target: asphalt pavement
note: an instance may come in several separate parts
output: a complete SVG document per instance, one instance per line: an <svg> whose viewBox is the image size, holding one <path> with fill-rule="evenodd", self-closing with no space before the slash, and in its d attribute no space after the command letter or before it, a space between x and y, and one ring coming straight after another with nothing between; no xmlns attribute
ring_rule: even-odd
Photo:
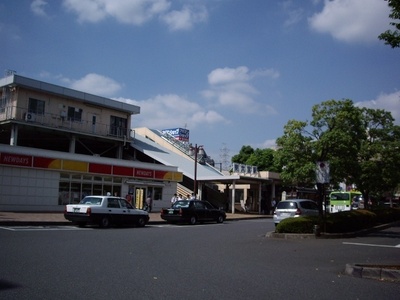
<svg viewBox="0 0 400 300"><path fill-rule="evenodd" d="M70 226L72 223L64 218L63 212L0 212L0 226ZM365 265L350 264L346 266L345 273L351 276L363 278L371 278L379 280L388 280L398 282L400 283L400 265L371 266ZM375 228L358 232L354 232L345 234L324 234L317 236L314 234L278 234L274 232L266 232L266 238L298 239L319 238L348 238L367 234L371 232L383 230L395 226L399 226L399 222L391 224L388 224ZM252 213L227 213L227 221L238 220L272 218L272 215L263 215ZM150 217L149 224L161 224L166 222L161 219L159 212L149 213ZM399 238L400 236L400 227L399 230Z"/></svg>

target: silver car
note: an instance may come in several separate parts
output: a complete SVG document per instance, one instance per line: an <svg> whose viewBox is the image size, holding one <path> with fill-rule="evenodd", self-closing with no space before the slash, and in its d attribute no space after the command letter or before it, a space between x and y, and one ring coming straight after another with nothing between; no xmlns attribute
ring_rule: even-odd
<svg viewBox="0 0 400 300"><path fill-rule="evenodd" d="M275 226L282 220L291 217L310 216L319 214L318 206L315 202L307 199L291 199L289 200L285 200L278 203L274 212L273 218L274 220Z"/></svg>

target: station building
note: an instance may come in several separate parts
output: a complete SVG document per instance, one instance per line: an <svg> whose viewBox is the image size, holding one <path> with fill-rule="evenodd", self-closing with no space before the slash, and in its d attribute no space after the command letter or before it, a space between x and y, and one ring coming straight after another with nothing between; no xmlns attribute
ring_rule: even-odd
<svg viewBox="0 0 400 300"><path fill-rule="evenodd" d="M169 130L165 131L145 128L134 128L135 116L140 113L140 107L133 105L36 80L14 74L0 80L0 211L62 211L65 204L79 202L84 196L92 194L99 195L108 193L124 197L141 209L146 198L150 197L153 202L153 211L159 211L162 207L169 206L173 193L180 193L184 196L195 192L200 199L208 200L233 212L243 198L253 197L253 210L261 212L262 208L261 199L274 197L275 185L280 181L276 174L256 174L224 173L214 167L212 160L196 146L195 153L188 137L183 141L173 136Z"/></svg>

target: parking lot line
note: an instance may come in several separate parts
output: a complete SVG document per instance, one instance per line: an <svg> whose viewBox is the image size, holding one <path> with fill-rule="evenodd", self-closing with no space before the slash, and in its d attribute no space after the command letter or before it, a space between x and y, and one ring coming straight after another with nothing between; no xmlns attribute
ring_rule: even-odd
<svg viewBox="0 0 400 300"><path fill-rule="evenodd" d="M11 231L57 231L76 230L90 230L93 228L81 228L73 226L17 226L13 227L0 227L0 229Z"/></svg>
<svg viewBox="0 0 400 300"><path fill-rule="evenodd" d="M377 247L395 248L400 248L400 244L398 245L385 245L373 244L359 243L343 242L343 244L352 245L362 246Z"/></svg>

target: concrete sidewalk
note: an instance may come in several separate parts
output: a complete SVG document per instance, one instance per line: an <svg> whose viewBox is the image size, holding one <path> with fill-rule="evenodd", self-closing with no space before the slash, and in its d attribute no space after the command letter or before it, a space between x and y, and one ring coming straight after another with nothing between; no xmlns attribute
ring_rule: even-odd
<svg viewBox="0 0 400 300"><path fill-rule="evenodd" d="M0 212L0 226L42 226L59 225L57 226L66 225L72 225L72 223L64 218L63 212ZM239 213L231 214L233 213L227 213L227 220L241 220L245 219L268 218L272 218L272 215L262 215L249 213L245 214ZM159 212L149 213L150 217L149 224L165 223L165 221L161 219Z"/></svg>

